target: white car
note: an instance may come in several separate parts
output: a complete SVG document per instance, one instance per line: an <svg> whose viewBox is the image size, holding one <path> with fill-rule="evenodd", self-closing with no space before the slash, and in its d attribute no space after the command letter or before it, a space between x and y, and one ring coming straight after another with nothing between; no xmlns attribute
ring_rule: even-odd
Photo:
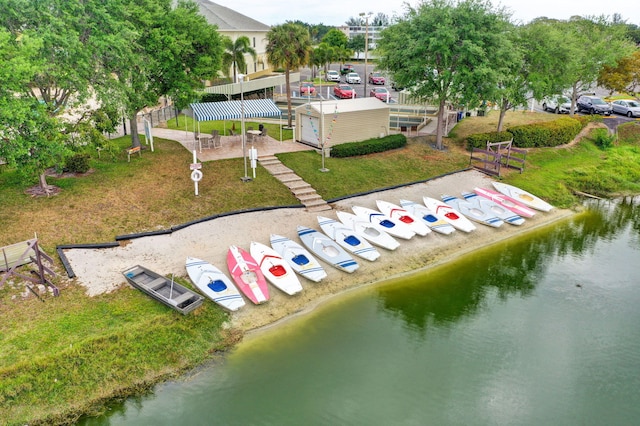
<svg viewBox="0 0 640 426"><path fill-rule="evenodd" d="M560 95L544 98L542 106L544 111L549 110L557 114L564 113L569 114L571 107L571 101L567 97Z"/></svg>
<svg viewBox="0 0 640 426"><path fill-rule="evenodd" d="M361 83L361 79L357 72L351 72L347 74L345 79L348 84L359 84Z"/></svg>
<svg viewBox="0 0 640 426"><path fill-rule="evenodd" d="M615 113L626 115L628 117L640 117L640 102L633 100L630 99L626 100L616 100L611 103L612 108Z"/></svg>
<svg viewBox="0 0 640 426"><path fill-rule="evenodd" d="M341 81L341 78L339 72L334 70L328 70L325 77L326 81L330 81L339 82Z"/></svg>

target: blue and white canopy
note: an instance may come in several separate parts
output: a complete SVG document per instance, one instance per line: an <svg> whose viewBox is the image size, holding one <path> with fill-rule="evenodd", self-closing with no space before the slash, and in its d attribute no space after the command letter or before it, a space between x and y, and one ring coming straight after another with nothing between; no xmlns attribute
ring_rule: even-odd
<svg viewBox="0 0 640 426"><path fill-rule="evenodd" d="M193 118L197 121L226 120L241 119L243 115L242 109L244 109L244 118L269 117L281 117L281 111L273 101L269 99L253 99L244 101L238 100L226 101L218 102L196 103L189 104L193 114Z"/></svg>

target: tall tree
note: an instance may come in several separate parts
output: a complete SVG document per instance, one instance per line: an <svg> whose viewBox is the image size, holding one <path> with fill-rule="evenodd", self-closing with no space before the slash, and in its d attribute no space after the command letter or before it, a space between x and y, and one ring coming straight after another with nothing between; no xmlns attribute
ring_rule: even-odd
<svg viewBox="0 0 640 426"><path fill-rule="evenodd" d="M287 98L288 116L288 126L292 127L292 110L290 80L290 72L304 65L308 64L309 56L311 49L311 43L309 33L305 27L296 24L286 23L281 25L275 26L267 33L267 41L266 52L269 63L276 67L283 67L285 70L285 78Z"/></svg>
<svg viewBox="0 0 640 426"><path fill-rule="evenodd" d="M598 85L606 88L612 93L616 91L634 94L640 91L640 50L635 50L631 55L621 58L615 66L604 65L598 78Z"/></svg>
<svg viewBox="0 0 640 426"><path fill-rule="evenodd" d="M252 48L250 40L247 36L240 36L234 41L228 37L224 36L222 40L225 51L223 54L222 61L223 70L227 76L229 75L229 71L232 67L233 82L237 82L237 72L238 68L242 73L247 73L246 55L249 54L255 60L257 56L256 50Z"/></svg>
<svg viewBox="0 0 640 426"><path fill-rule="evenodd" d="M359 58L359 54L365 51L365 36L362 34L357 34L350 39L347 45L347 47L357 54L358 60Z"/></svg>
<svg viewBox="0 0 640 426"><path fill-rule="evenodd" d="M322 39L322 42L326 43L331 46L335 47L346 48L348 42L348 38L343 32L335 28L330 30Z"/></svg>
<svg viewBox="0 0 640 426"><path fill-rule="evenodd" d="M401 86L411 87L413 97L436 103L438 107L438 121L436 143L438 149L442 149L445 122L444 117L448 104L474 105L487 96L491 87L497 84L498 74L493 65L505 42L505 31L508 25L508 18L504 11L493 9L489 1L477 0L466 0L455 3L450 0L430 0L419 4L416 8L407 6L406 15L398 19L397 23L383 30L377 48L379 55L379 67L389 70L394 81Z"/></svg>

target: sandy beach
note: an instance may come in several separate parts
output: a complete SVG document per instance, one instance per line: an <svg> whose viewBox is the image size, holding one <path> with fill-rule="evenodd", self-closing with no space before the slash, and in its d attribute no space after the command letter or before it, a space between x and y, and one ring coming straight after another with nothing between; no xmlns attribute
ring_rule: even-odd
<svg viewBox="0 0 640 426"><path fill-rule="evenodd" d="M303 209L290 208L239 214L220 218L193 225L170 234L139 238L124 242L119 247L100 249L67 249L65 253L79 283L85 287L88 296L110 292L127 284L121 272L129 267L140 264L162 274L186 277L185 260L189 256L205 259L226 272L226 256L229 245L237 245L248 250L251 240L269 245L269 234L279 234L299 242L295 226L302 225L319 230L316 213L310 213ZM417 235L410 240L400 240L401 246L394 251L379 249L381 257L374 262L359 259L360 269L350 275L323 263L328 275L322 282L316 283L300 278L304 291L294 296L289 296L270 285L271 298L268 303L256 306L248 302L246 306L231 315L231 326L248 331L269 325L299 313L308 311L329 298L348 290L410 272L435 266L474 250L514 236L529 232L573 214L571 210L555 209L547 213L540 212L520 226L505 224L498 229L478 224L476 230L468 234L457 231L450 235L443 235L433 232L423 237ZM422 183L347 199L333 204L334 210L350 211L353 204L376 209L375 200L379 199L398 204L401 198L420 202L423 196L438 198L443 194L459 196L461 191L471 191L475 187L491 187L491 178L477 171L468 170ZM335 211L323 211L322 216L336 218Z"/></svg>

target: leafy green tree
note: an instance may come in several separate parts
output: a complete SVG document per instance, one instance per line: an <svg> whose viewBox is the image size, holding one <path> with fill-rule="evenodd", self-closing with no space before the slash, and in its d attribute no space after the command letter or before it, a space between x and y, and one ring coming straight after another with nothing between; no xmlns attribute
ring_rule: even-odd
<svg viewBox="0 0 640 426"><path fill-rule="evenodd" d="M598 85L608 89L611 93L616 92L624 92L634 94L638 92L640 88L640 50L635 50L631 55L621 58L615 66L611 66L605 65L598 77Z"/></svg>
<svg viewBox="0 0 640 426"><path fill-rule="evenodd" d="M237 69L246 74L247 70L245 55L249 54L255 61L257 54L255 50L251 47L251 43L248 37L244 36L240 36L234 41L225 36L222 40L225 51L222 58L222 63L223 69L226 75L229 76L229 71L232 67L233 82L237 82Z"/></svg>
<svg viewBox="0 0 640 426"><path fill-rule="evenodd" d="M304 65L308 64L311 47L311 43L308 29L300 25L294 24L286 23L281 25L275 26L267 33L267 41L266 52L268 61L274 66L284 68L287 98L288 116L288 126L292 127L292 110L290 80L290 72Z"/></svg>
<svg viewBox="0 0 640 426"><path fill-rule="evenodd" d="M314 60L324 67L323 68L325 75L328 70L331 63L337 60L337 49L329 44L322 42L313 50Z"/></svg>
<svg viewBox="0 0 640 426"><path fill-rule="evenodd" d="M327 44L333 47L346 48L348 43L348 37L341 31L337 29L333 28L322 38L322 42Z"/></svg>
<svg viewBox="0 0 640 426"><path fill-rule="evenodd" d="M358 59L361 52L362 54L365 50L365 36L362 34L357 34L348 41L347 47L357 54Z"/></svg>
<svg viewBox="0 0 640 426"><path fill-rule="evenodd" d="M495 69L495 61L499 60L506 37L505 32L509 26L506 14L501 10L494 10L489 2L478 0L466 0L455 3L449 0L430 0L419 4L416 8L408 7L407 13L394 24L383 30L377 47L379 55L379 67L389 70L394 81L400 86L411 87L412 95L419 99L436 103L438 107L438 121L436 143L438 149L442 149L445 122L444 117L448 104L461 105L476 105L489 94L498 82L499 73Z"/></svg>

